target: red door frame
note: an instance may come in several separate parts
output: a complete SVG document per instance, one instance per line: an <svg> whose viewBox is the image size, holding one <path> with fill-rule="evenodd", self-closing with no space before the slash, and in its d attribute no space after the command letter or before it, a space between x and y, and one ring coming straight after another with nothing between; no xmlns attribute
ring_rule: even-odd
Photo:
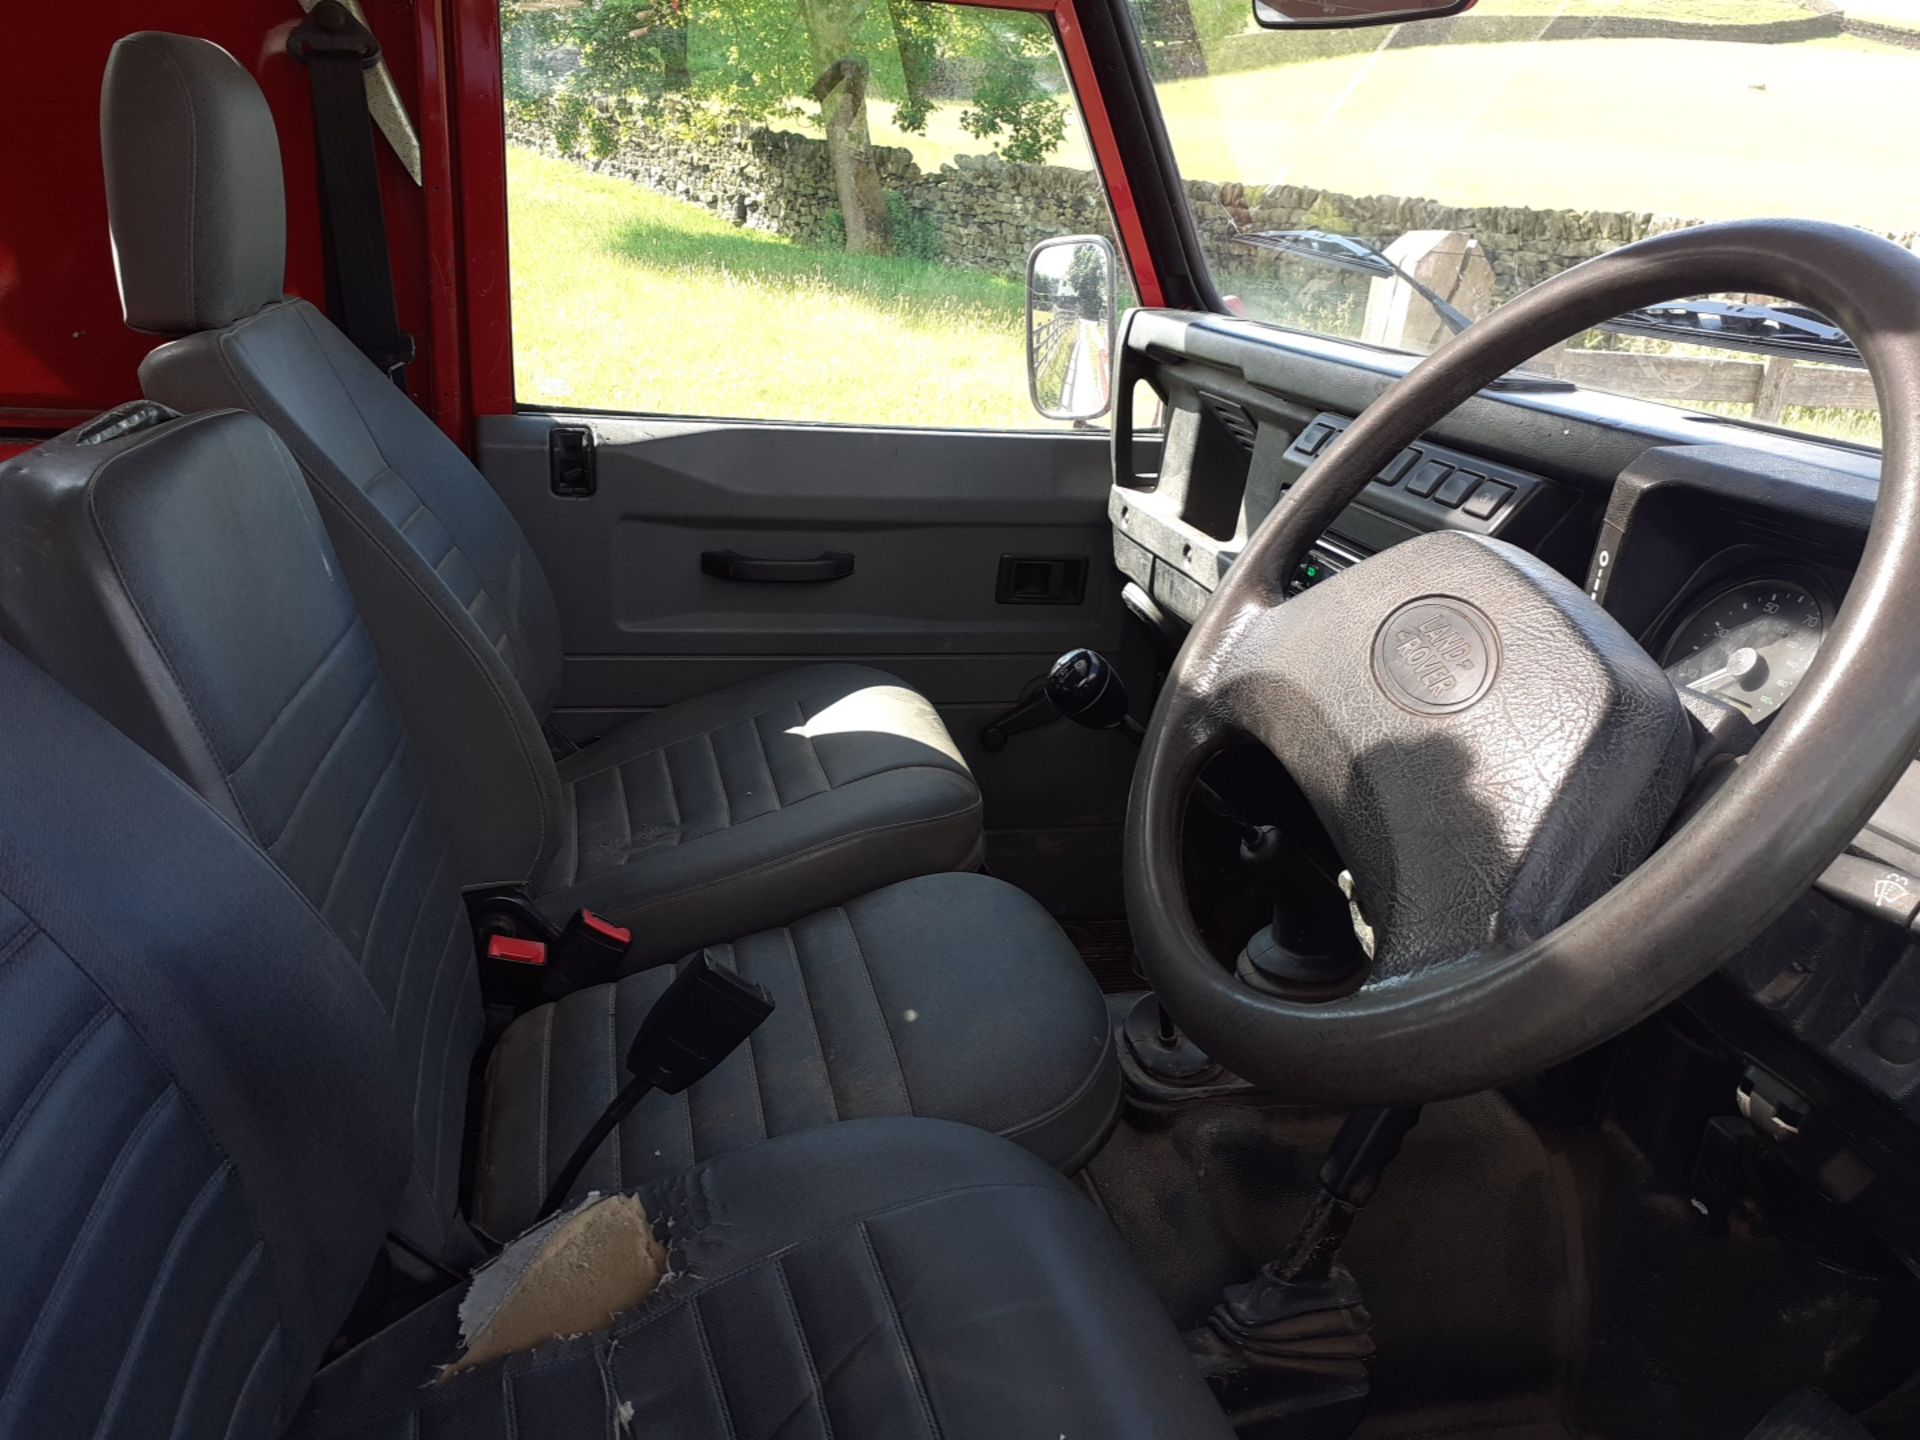
<svg viewBox="0 0 1920 1440"><path fill-rule="evenodd" d="M457 434L476 416L511 413L516 406L513 373L501 46L497 0L420 0L422 128L426 149L448 155L447 146L434 147L425 132L433 123L424 112L438 110L450 123L452 193L443 216L436 215L435 178L431 164L427 182L430 283L434 292L434 340L446 326L455 340L464 331L465 374L444 375L436 365L436 419ZM1162 306L1164 297L1122 154L1072 0L938 0L942 2L1047 15L1053 27L1070 84L1079 105L1097 167L1106 185L1119 237L1143 306ZM427 33L444 23L445 68L428 62ZM441 317L443 284L458 298L460 314ZM434 355L461 353L434 345Z"/></svg>

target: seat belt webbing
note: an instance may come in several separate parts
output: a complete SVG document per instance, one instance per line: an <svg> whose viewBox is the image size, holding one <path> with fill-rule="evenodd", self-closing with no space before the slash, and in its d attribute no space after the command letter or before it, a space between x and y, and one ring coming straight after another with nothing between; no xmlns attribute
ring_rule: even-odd
<svg viewBox="0 0 1920 1440"><path fill-rule="evenodd" d="M320 0L288 38L288 53L307 68L312 99L329 317L380 370L404 388L404 368L414 357L414 341L399 325L364 75L379 61L381 50L373 34L338 0Z"/></svg>

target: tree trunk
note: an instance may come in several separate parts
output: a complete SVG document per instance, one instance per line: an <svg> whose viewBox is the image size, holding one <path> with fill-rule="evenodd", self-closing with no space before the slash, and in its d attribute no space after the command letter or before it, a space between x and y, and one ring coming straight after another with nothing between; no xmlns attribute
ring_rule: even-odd
<svg viewBox="0 0 1920 1440"><path fill-rule="evenodd" d="M670 0L668 7L669 14L661 42L664 89L671 93L683 93L693 88L689 64L687 22L681 0Z"/></svg>
<svg viewBox="0 0 1920 1440"><path fill-rule="evenodd" d="M845 226L847 250L852 253L892 254L893 244L885 194L872 153L866 107L867 64L853 52L855 31L864 12L864 4L838 0L800 0L818 76L812 93L821 104L829 156Z"/></svg>
<svg viewBox="0 0 1920 1440"><path fill-rule="evenodd" d="M931 106L930 88L935 74L936 48L915 23L921 18L914 11L926 9L924 0L887 0L905 85L905 96L899 108L899 124L906 129L915 129L924 123Z"/></svg>
<svg viewBox="0 0 1920 1440"><path fill-rule="evenodd" d="M1142 16L1142 28L1149 43L1145 48L1148 70L1153 79L1162 81L1201 77L1208 75L1208 64L1189 0L1148 0Z"/></svg>

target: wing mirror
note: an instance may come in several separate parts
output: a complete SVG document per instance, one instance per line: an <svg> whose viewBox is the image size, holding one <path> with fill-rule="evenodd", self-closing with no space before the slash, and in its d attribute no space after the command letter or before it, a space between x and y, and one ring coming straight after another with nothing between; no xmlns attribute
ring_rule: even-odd
<svg viewBox="0 0 1920 1440"><path fill-rule="evenodd" d="M1471 8L1476 0L1252 0L1255 23L1265 29L1360 28L1457 15Z"/></svg>
<svg viewBox="0 0 1920 1440"><path fill-rule="evenodd" d="M1084 235L1051 238L1036 245L1030 253L1027 274L1027 352L1030 395L1035 408L1048 419L1087 422L1106 414L1111 405L1112 357L1116 334L1116 253L1105 237Z"/></svg>

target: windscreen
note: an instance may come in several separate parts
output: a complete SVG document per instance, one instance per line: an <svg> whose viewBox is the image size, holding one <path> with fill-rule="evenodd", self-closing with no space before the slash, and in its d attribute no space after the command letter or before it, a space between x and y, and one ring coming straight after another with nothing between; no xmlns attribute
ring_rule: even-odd
<svg viewBox="0 0 1920 1440"><path fill-rule="evenodd" d="M1276 32L1257 29L1246 0L1134 0L1134 14L1187 195L1217 285L1232 307L1258 319L1419 353L1516 294L1565 268L1640 238L1708 221L1765 216L1815 217L1863 227L1911 247L1919 230L1920 0L1483 0L1464 15L1373 29ZM1877 443L1880 428L1871 385L1825 318L1781 310L1766 296L1724 296L1718 309L1684 309L1580 337L1528 367L1597 388L1840 439Z"/></svg>

